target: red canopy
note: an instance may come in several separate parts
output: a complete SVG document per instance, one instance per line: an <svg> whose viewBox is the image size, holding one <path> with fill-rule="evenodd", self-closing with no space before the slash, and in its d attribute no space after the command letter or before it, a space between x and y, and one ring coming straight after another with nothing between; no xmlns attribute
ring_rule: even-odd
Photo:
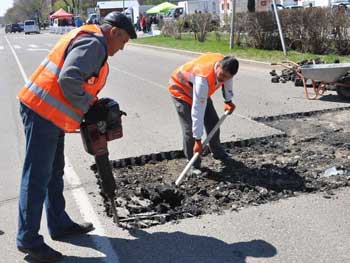
<svg viewBox="0 0 350 263"><path fill-rule="evenodd" d="M69 18L73 16L73 14L67 12L62 8L60 8L60 9L51 15L50 18L54 19L55 18Z"/></svg>

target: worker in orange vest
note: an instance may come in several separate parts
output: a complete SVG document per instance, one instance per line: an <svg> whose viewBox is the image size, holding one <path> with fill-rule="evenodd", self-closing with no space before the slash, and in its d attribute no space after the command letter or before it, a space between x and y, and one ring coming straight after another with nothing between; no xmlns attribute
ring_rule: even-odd
<svg viewBox="0 0 350 263"><path fill-rule="evenodd" d="M208 135L219 119L210 96L217 90L221 88L224 99L224 111L234 112L235 106L232 102L233 94L232 87L233 83L232 79L237 73L239 66L239 62L233 56L227 56L217 53L206 53L193 60L186 63L175 70L172 74L170 79L168 88L173 99L179 118L183 135L183 142L184 154L189 161L195 152L203 152L201 140L203 133L204 126ZM226 160L230 159L228 155L220 144L220 129L214 135L209 143L209 148L212 154L215 159ZM192 167L192 174L200 175L200 167L201 161L199 157Z"/></svg>
<svg viewBox="0 0 350 263"><path fill-rule="evenodd" d="M108 67L107 58L122 50L130 38L136 38L136 33L131 22L125 15L118 12L112 12L106 16L102 25L85 25L71 31L62 37L31 76L18 95L20 102L20 111L24 126L26 141L26 150L21 182L19 202L19 223L17 237L17 248L24 253L39 261L52 262L62 258L62 254L45 244L43 238L39 233L43 204L45 204L49 234L53 240L57 240L70 235L86 233L94 229L92 223L75 223L68 215L65 210L65 200L63 195L64 153L64 138L65 132L72 132L78 129L85 113L98 120L106 119L107 110L98 108L94 103L98 100L97 95L104 86L108 75Z"/></svg>

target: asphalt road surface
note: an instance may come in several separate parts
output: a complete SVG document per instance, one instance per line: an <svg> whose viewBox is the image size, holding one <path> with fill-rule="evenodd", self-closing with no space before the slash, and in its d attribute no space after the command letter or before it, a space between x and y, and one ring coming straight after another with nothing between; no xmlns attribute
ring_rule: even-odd
<svg viewBox="0 0 350 263"><path fill-rule="evenodd" d="M97 193L95 178L89 168L94 160L83 150L80 135L69 133L66 137L66 195L68 213L77 221L93 221L97 229L88 236L77 237L61 242L53 242L48 235L44 219L41 230L47 243L67 255L62 262L119 262L126 263L145 262L149 263L158 262L239 262L350 262L350 189L339 190L333 199L324 199L320 194L306 195L261 206L248 208L238 212L228 212L223 215L208 215L198 219L186 219L177 224L168 224L145 230L126 231L116 227L103 212L102 202ZM113 97L129 115L124 120L124 138L109 144L110 159L117 159L172 150L181 150L181 133L174 107L167 91L167 81L174 68L195 56L188 53L153 49L128 44L125 49L110 59L110 76L101 96ZM29 260L16 250L15 241L17 222L17 206L19 185L24 152L24 139L16 95L26 79L35 69L58 39L58 35L43 33L38 35L4 34L3 29L0 34L0 143L1 147L0 166L0 262L24 262ZM260 116L272 116L290 113L345 107L350 104L339 101L336 95L330 92L320 100L309 101L304 98L303 90L288 84L271 84L269 74L270 67L266 65L241 61L240 70L234 81L235 102L238 110L224 122L222 129L222 141L231 141L280 134L279 130L268 127L251 119ZM219 91L213 99L218 112L222 114L222 99Z"/></svg>

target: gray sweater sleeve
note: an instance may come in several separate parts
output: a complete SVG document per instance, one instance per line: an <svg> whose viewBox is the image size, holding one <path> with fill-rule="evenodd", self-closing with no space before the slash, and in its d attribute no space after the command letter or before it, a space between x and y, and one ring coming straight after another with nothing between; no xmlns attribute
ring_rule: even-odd
<svg viewBox="0 0 350 263"><path fill-rule="evenodd" d="M87 112L93 99L90 94L84 91L83 85L91 76L98 76L99 71L107 56L107 51L105 41L103 38L99 39L97 37L89 35L85 35L82 37L77 39L71 43L67 50L65 61L60 72L58 81L65 97L73 106L79 109L83 112Z"/></svg>

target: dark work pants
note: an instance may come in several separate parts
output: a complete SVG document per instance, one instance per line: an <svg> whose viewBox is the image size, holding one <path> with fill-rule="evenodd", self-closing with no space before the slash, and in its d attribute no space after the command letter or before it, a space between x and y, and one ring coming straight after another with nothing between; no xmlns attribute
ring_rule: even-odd
<svg viewBox="0 0 350 263"><path fill-rule="evenodd" d="M39 246L43 244L43 238L39 233L43 204L45 204L49 233L54 236L67 228L72 226L73 222L65 212L65 200L63 194L64 182L63 184L64 164L64 132L51 122L41 117L33 111L21 103L20 108L20 112L24 126L26 141L26 151L21 181L19 203L19 214L17 240L17 246L25 248L31 248Z"/></svg>
<svg viewBox="0 0 350 263"><path fill-rule="evenodd" d="M178 114L182 130L183 136L183 148L185 156L189 161L193 155L194 140L192 130L192 124L191 111L192 105L180 99L172 97L176 110ZM204 121L204 127L207 135L209 134L219 120L219 118L213 105L211 98L208 98L205 112ZM215 155L223 155L224 150L220 143L220 130L219 128L212 138L209 143L209 148L211 152ZM193 166L196 168L200 168L201 161L199 157Z"/></svg>

